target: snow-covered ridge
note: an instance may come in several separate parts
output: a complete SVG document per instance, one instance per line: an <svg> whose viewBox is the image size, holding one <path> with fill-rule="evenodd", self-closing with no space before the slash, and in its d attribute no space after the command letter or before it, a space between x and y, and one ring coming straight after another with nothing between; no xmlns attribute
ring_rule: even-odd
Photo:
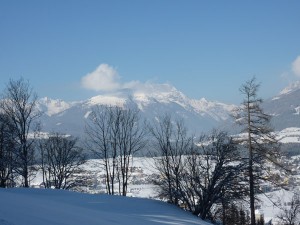
<svg viewBox="0 0 300 225"><path fill-rule="evenodd" d="M282 90L279 94L280 95L285 95L290 93L296 90L300 89L300 81L295 81L297 82L294 82L287 87Z"/></svg>
<svg viewBox="0 0 300 225"><path fill-rule="evenodd" d="M119 106L123 106L126 101L126 99L121 97L115 96L103 95L100 95L93 97L88 100L87 99L87 104L91 105L89 106L98 105L104 105Z"/></svg>
<svg viewBox="0 0 300 225"><path fill-rule="evenodd" d="M271 99L273 101L281 99L282 96L290 94L295 91L300 89L300 81L297 81L292 83L281 91L280 90L279 94Z"/></svg>
<svg viewBox="0 0 300 225"><path fill-rule="evenodd" d="M134 100L140 104L138 104L141 110L148 105L153 101L158 101L158 102L167 104L170 103L175 103L179 105L185 109L191 111L201 114L202 116L206 114L210 116L217 121L224 120L228 118L230 112L234 109L235 105L229 105L222 103L214 101L209 101L204 98L198 99L200 100L195 99L191 99L186 96L181 92L174 87L168 84L156 84L154 85L149 85L143 90L137 91L133 94Z"/></svg>
<svg viewBox="0 0 300 225"><path fill-rule="evenodd" d="M190 99L181 92L171 85L167 84L155 84L147 83L138 88L121 92L95 96L85 101L68 103L62 100L54 100L46 97L39 100L39 109L44 112L50 117L56 114L58 114L74 106L91 107L95 105L103 105L124 106L128 102L133 101L137 105L139 109L143 111L144 109L152 104L154 105L158 103L163 104L176 104L188 111L193 112L202 116L208 116L218 121L225 120L228 118L231 111L235 106L221 103L209 101L204 98L198 99Z"/></svg>
<svg viewBox="0 0 300 225"><path fill-rule="evenodd" d="M229 116L229 112L233 112L231 111L237 106L233 105L230 105L218 102L212 101L208 101L204 98L199 99L201 100L190 100L191 104L197 112L202 113L206 113L208 114L216 120L218 121L220 120L224 120L228 119Z"/></svg>
<svg viewBox="0 0 300 225"><path fill-rule="evenodd" d="M185 107L187 102L188 102L188 98L181 92L179 91L174 87L168 84L146 84L141 88L133 91L132 95L135 100L146 103L146 102L150 104L151 100L155 100L161 103L167 103L174 102L184 107Z"/></svg>

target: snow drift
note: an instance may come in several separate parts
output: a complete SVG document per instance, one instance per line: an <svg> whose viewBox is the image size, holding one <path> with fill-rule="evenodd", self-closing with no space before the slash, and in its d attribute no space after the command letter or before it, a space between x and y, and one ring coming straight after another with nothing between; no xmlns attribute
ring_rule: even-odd
<svg viewBox="0 0 300 225"><path fill-rule="evenodd" d="M32 189L17 188L13 189L4 189L0 190L1 207L0 208L0 225L81 225L85 224L90 225L116 225L114 224L131 225L135 224L150 225L168 224L179 225L209 225L209 223L202 221L198 218L174 206L160 201L138 198L132 198L117 196L100 195L84 194L61 190L41 189Z"/></svg>

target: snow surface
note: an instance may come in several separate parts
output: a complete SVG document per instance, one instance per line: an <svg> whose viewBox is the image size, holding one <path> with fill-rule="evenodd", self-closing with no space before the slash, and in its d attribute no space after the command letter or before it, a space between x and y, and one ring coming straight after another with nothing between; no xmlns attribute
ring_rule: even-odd
<svg viewBox="0 0 300 225"><path fill-rule="evenodd" d="M264 217L265 221L269 221L272 220L273 224L277 225L278 223L280 224L277 218L282 212L281 207L289 209L289 203L291 202L293 195L293 191L279 190L277 191L272 192L265 194L267 195L259 195L260 202L260 213L264 215Z"/></svg>
<svg viewBox="0 0 300 225"><path fill-rule="evenodd" d="M113 225L117 224L128 225L136 224L149 225L169 224L178 225L209 225L209 223L205 222L194 216L172 205L160 201L154 200L116 196L86 194L71 192L62 190L42 189L34 189L16 188L14 189L1 189L0 192L1 205L0 210L0 225L81 225L85 224L92 225Z"/></svg>
<svg viewBox="0 0 300 225"><path fill-rule="evenodd" d="M288 127L290 128L282 129L284 130L274 132L275 138L276 138L278 142L286 144L289 143L300 143L300 128L296 127ZM234 135L232 136L238 139L245 139L247 135L246 133L239 133L241 134Z"/></svg>
<svg viewBox="0 0 300 225"><path fill-rule="evenodd" d="M299 106L295 108L296 113L293 114L295 115L300 115L300 106Z"/></svg>
<svg viewBox="0 0 300 225"><path fill-rule="evenodd" d="M291 127L282 130L278 132L276 132L276 138L279 142L284 143L300 143L300 128L296 127Z"/></svg>
<svg viewBox="0 0 300 225"><path fill-rule="evenodd" d="M103 105L118 106L122 107L125 104L126 100L126 99L121 97L115 96L103 95L99 95L91 98L87 101L88 103L88 105Z"/></svg>

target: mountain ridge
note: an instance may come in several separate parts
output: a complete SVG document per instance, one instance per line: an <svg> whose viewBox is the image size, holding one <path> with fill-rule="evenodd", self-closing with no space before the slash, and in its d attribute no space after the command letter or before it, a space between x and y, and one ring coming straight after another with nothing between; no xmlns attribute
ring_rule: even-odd
<svg viewBox="0 0 300 225"><path fill-rule="evenodd" d="M156 120L160 116L164 114L170 114L174 115L175 119L182 119L187 120L188 125L194 132L205 131L215 126L219 123L228 119L229 117L229 112L236 106L215 101L209 101L204 98L198 99L191 99L178 90L174 87L168 84L164 84L158 85L148 84L145 89L129 90L122 92L98 95L82 101L67 102L59 99L51 99L46 97L42 98L38 101L38 108L45 113L42 118L44 130L51 131L65 132L78 135L81 132L73 132L79 129L82 131L84 127L84 122L88 117L90 112L95 105L108 105L126 107L124 106L132 105L136 106L141 112L144 119Z"/></svg>
<svg viewBox="0 0 300 225"><path fill-rule="evenodd" d="M157 118L165 114L170 114L176 119L183 119L188 129L196 133L205 132L214 128L227 127L227 129L233 129L231 114L232 110L237 106L233 104L227 104L216 101L210 101L204 98L194 99L188 97L174 87L169 84L145 84L138 88L125 90L114 93L96 95L86 100L67 102L60 99L52 99L45 97L38 100L38 108L45 113L42 119L44 131L50 131L68 133L81 136L84 130L85 122L89 115L95 105L108 105L125 107L130 106L135 106L140 110L143 118L152 121L157 121ZM273 116L272 124L276 130L282 130L289 127L300 127L300 80L287 87L274 97L264 101L263 106L265 112Z"/></svg>

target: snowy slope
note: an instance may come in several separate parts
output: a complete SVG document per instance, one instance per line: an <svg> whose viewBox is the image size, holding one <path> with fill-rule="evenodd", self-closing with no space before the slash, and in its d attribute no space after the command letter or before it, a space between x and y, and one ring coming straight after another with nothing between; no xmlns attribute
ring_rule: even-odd
<svg viewBox="0 0 300 225"><path fill-rule="evenodd" d="M121 196L96 195L77 193L60 190L42 189L23 189L4 189L0 190L1 207L0 208L0 225L81 225L85 224L92 225L113 225L117 224L128 225L138 224L147 225L171 224L178 225L208 225L209 223L204 222L190 214L176 207L166 203L158 201L146 199L119 197Z"/></svg>

